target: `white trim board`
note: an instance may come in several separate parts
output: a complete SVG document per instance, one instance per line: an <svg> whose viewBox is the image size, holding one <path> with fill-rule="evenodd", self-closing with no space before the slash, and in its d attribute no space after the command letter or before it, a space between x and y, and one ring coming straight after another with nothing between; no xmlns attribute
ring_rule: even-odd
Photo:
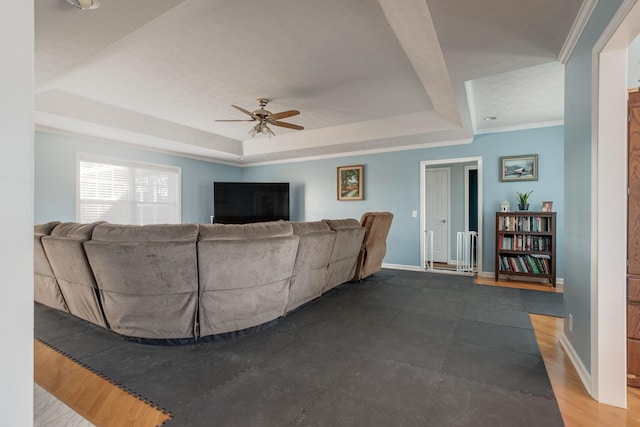
<svg viewBox="0 0 640 427"><path fill-rule="evenodd" d="M574 348L571 343L568 339L566 335L563 333L560 338L559 342L567 355L579 376L588 393L592 395L592 378L588 371L577 354Z"/></svg>
<svg viewBox="0 0 640 427"><path fill-rule="evenodd" d="M573 23L569 33L556 59L560 64L565 64L573 51L597 4L598 0L584 0L576 18Z"/></svg>
<svg viewBox="0 0 640 427"><path fill-rule="evenodd" d="M590 285L591 289L590 324L591 358L590 383L584 383L593 397L600 402L626 408L626 241L627 237L626 224L627 189L626 168L627 148L626 121L627 47L640 32L640 8L635 0L625 0L593 48L592 53L592 70L591 211L591 256ZM601 228L598 224L607 224Z"/></svg>
<svg viewBox="0 0 640 427"><path fill-rule="evenodd" d="M396 264L386 263L382 263L382 268L411 271L423 272L425 270L419 266L408 265Z"/></svg>

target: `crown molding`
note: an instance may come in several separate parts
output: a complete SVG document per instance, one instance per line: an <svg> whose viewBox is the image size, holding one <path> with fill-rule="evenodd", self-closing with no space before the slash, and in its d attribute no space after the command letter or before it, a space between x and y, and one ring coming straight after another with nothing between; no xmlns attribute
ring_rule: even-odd
<svg viewBox="0 0 640 427"><path fill-rule="evenodd" d="M474 135L488 134L504 132L524 130L558 126L564 126L564 120L558 120L556 121L551 121L543 122L531 123L509 126L498 127L485 129L481 130L477 130Z"/></svg>
<svg viewBox="0 0 640 427"><path fill-rule="evenodd" d="M262 161L252 162L247 159L247 163L240 165L242 167L248 167L290 163L294 163L344 157L349 157L362 155L386 153L391 152L417 150L427 148L432 148L448 146L469 144L473 142L473 137L468 138L420 144L416 144L392 147L365 149L338 153L324 154L302 157L298 157L268 161Z"/></svg>
<svg viewBox="0 0 640 427"><path fill-rule="evenodd" d="M587 24L597 4L598 0L584 0L568 35L564 42L563 46L556 59L556 60L564 65L570 56Z"/></svg>
<svg viewBox="0 0 640 427"><path fill-rule="evenodd" d="M149 146L141 145L129 142L102 137L89 135L55 128L44 125L36 125L34 130L39 133L63 136L69 137L81 140L96 142L138 151L143 151L194 160L203 161L209 163L215 163L229 166L242 167L241 163L216 158L212 156L200 155L192 154Z"/></svg>

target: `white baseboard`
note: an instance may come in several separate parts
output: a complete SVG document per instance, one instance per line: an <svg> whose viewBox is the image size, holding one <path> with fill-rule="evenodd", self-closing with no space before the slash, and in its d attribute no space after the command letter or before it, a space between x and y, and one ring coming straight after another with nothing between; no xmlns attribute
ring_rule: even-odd
<svg viewBox="0 0 640 427"><path fill-rule="evenodd" d="M593 396L592 389L592 379L590 374L586 368L577 354L571 343L568 339L566 335L563 333L560 338L559 342L572 363L578 374L589 395Z"/></svg>
<svg viewBox="0 0 640 427"><path fill-rule="evenodd" d="M424 269L419 266L408 265L396 264L382 263L382 267L384 268L401 270L414 271L425 271L425 269Z"/></svg>
<svg viewBox="0 0 640 427"><path fill-rule="evenodd" d="M384 268L409 271L426 272L444 274L471 276L473 276L473 273L462 273L455 270L449 270L441 269L431 270L424 268L424 269L417 266L394 264L383 263L382 266Z"/></svg>

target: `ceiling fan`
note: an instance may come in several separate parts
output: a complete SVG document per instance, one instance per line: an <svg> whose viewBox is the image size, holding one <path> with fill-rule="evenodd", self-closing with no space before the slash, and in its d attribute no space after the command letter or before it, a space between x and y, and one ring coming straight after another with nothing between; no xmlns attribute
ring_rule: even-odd
<svg viewBox="0 0 640 427"><path fill-rule="evenodd" d="M253 137L257 134L262 134L267 135L270 137L275 135L268 125L273 125L298 130L303 130L305 127L298 125L280 121L280 119L295 116L301 113L297 110L290 110L277 113L272 113L265 108L269 101L267 98L257 98L257 102L260 108L251 112L245 109L235 105L230 105L233 107L251 117L251 119L242 119L238 120L234 119L224 120L215 120L219 122L229 122L246 121L251 122L255 121L259 122L248 132Z"/></svg>

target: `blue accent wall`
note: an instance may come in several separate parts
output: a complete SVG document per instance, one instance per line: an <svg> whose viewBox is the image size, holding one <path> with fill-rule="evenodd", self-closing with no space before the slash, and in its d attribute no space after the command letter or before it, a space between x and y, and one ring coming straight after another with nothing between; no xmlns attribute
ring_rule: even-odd
<svg viewBox="0 0 640 427"><path fill-rule="evenodd" d="M242 181L242 168L132 148L89 140L80 138L40 132L36 132L35 139L35 206L34 219L35 223L42 223L54 220L65 221L76 221L76 187L77 153L88 153L123 159L181 167L182 179L181 203L182 211L182 222L192 222L209 223L213 210L213 181Z"/></svg>
<svg viewBox="0 0 640 427"><path fill-rule="evenodd" d="M564 289L565 311L565 333L585 367L590 371L591 365L591 190L592 102L592 49L622 2L621 0L608 0L598 2L589 21L565 66L565 153L564 176L565 192L564 197L566 209L564 226L565 238ZM568 313L573 314L573 331L569 332L568 321Z"/></svg>
<svg viewBox="0 0 640 427"><path fill-rule="evenodd" d="M324 218L359 218L366 211L392 211L394 218L387 243L387 254L383 262L417 267L421 265L420 242L420 220L411 216L412 210L420 211L420 161L439 160L481 156L483 160L483 227L483 271L494 272L495 212L500 210L501 203L506 199L512 206L516 205L516 191L534 191L531 197L531 209L539 211L542 200L552 200L559 219L558 236L558 277L563 277L563 235L562 220L564 213L563 189L564 135L562 126L480 135L470 144L354 156L250 167L245 169L244 176L245 181L287 181L291 183L292 193L292 220L318 220ZM505 155L539 154L539 181L533 181L504 183L499 181L499 158ZM336 168L340 166L364 164L364 201L336 201Z"/></svg>

